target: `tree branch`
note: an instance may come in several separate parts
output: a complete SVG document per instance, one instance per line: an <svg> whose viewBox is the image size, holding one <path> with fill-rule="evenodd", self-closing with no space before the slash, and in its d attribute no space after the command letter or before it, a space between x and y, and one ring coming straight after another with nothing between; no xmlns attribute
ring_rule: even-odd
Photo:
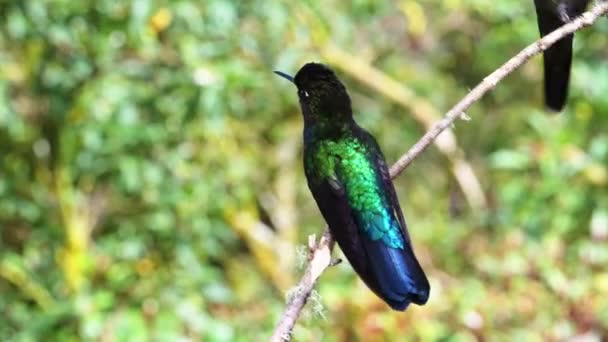
<svg viewBox="0 0 608 342"><path fill-rule="evenodd" d="M472 105L507 76L537 54L545 50L562 38L583 28L590 26L602 16L608 13L608 1L600 1L590 10L546 36L529 45L485 78L459 102L448 111L444 118L432 125L425 135L390 167L391 178L395 178L409 166L413 160L431 145L437 136L453 124L457 119L466 117L464 112ZM311 260L293 294L288 300L287 307L270 339L274 342L291 340L291 332L302 310L306 303L319 276L331 263L330 256L334 241L327 227L318 243L309 243L312 255Z"/></svg>
<svg viewBox="0 0 608 342"><path fill-rule="evenodd" d="M475 102L492 89L509 74L522 65L535 55L545 50L562 38L569 34L591 25L600 17L608 12L608 1L599 2L590 10L584 13L580 16L544 37L529 45L488 76L472 90L459 102L447 112L443 119L433 125L421 139L391 167L391 175L397 176L422 152L429 146L440 133L450 126Z"/></svg>

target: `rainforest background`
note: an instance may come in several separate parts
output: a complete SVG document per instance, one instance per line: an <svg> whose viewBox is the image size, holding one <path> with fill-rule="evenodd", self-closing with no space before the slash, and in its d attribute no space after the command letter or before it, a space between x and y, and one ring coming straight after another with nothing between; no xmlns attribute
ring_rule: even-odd
<svg viewBox="0 0 608 342"><path fill-rule="evenodd" d="M2 1L0 8L0 341L78 340L123 341L258 341L267 339L284 308L287 294L301 275L309 234L319 235L325 225L306 186L302 164L302 120L294 87L271 72L276 69L293 74L306 62L319 60L332 66L350 90L357 121L376 136L390 164L418 140L428 127L489 73L539 36L532 0L271 1L187 0ZM418 257L431 281L432 295L426 307L411 306L405 313L392 312L364 286L346 262L325 272L293 334L296 340L336 341L405 338L471 340L483 338L542 340L608 334L608 20L602 18L597 24L576 34L569 102L564 113L556 115L543 110L541 57L537 57L509 76L466 113L472 120L458 122L395 181Z"/></svg>

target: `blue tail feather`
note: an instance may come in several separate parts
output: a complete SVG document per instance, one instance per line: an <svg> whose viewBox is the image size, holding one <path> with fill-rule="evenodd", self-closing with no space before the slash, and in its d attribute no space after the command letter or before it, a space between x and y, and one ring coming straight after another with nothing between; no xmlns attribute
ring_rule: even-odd
<svg viewBox="0 0 608 342"><path fill-rule="evenodd" d="M426 304L429 296L430 287L427 279L412 251L411 247L408 243L403 248L393 248L389 247L380 240L374 241L368 238L362 239L366 251L371 272L374 279L368 279L375 284L369 284L371 288L395 310L405 310L411 302L420 305Z"/></svg>

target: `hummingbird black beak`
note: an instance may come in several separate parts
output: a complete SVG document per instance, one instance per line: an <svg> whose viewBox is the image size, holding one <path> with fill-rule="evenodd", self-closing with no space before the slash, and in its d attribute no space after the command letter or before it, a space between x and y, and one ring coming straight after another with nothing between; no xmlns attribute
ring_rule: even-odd
<svg viewBox="0 0 608 342"><path fill-rule="evenodd" d="M295 84L294 78L291 76L280 71L276 71L275 69L274 73L286 79Z"/></svg>

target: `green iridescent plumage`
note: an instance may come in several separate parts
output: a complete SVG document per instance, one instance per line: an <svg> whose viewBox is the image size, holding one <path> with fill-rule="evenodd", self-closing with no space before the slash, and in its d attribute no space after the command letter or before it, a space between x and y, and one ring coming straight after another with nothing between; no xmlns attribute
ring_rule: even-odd
<svg viewBox="0 0 608 342"><path fill-rule="evenodd" d="M330 69L321 64L309 63L304 66L294 78L280 72L276 72L296 84L304 119L304 165L308 185L322 214L339 246L355 270L368 286L394 309L403 310L411 303L423 304L427 301L430 291L428 281L414 255L400 206L382 153L375 139L353 121L350 99L344 86Z"/></svg>
<svg viewBox="0 0 608 342"><path fill-rule="evenodd" d="M395 248L403 248L404 242L399 225L391 219L390 200L378 180L377 170L374 159L370 158L379 152L375 147L364 145L360 138L352 136L348 135L335 140L321 140L309 148L313 151L306 154L305 165L306 174L314 185L318 185L324 180L342 181L346 196L352 208L365 224L359 227L362 233L368 234L372 240L381 240L388 246Z"/></svg>

